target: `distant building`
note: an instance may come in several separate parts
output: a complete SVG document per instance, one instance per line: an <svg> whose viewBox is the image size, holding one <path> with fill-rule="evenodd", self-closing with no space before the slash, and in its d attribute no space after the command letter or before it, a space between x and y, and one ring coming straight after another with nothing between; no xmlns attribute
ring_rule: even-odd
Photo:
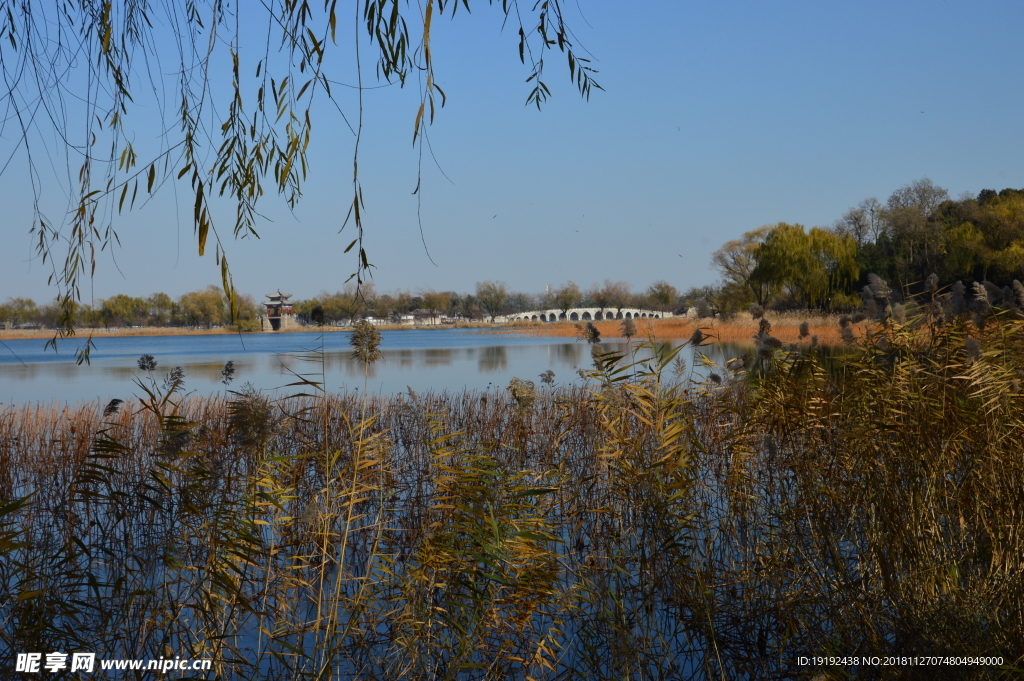
<svg viewBox="0 0 1024 681"><path fill-rule="evenodd" d="M273 331L284 330L300 326L294 315L292 305L288 300L293 295L283 293L278 289L277 294L268 294L264 303L266 314L261 318L262 331Z"/></svg>

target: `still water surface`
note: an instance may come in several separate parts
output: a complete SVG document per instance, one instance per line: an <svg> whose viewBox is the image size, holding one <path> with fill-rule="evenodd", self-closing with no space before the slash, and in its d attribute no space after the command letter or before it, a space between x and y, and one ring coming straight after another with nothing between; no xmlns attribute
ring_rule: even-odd
<svg viewBox="0 0 1024 681"><path fill-rule="evenodd" d="M44 350L45 340L9 340L0 347L0 403L63 402L71 404L95 400L126 399L143 394L133 379L146 376L136 364L142 354L152 354L159 364L153 375L158 378L177 365L185 370L187 391L205 395L225 390L220 373L227 361L233 361L236 372L230 389L248 383L259 389L298 392L301 388L286 386L300 374L325 383L328 391L363 390L364 366L352 358L348 343L350 334L346 332L323 333L323 362L320 361L321 335L317 333L96 338L90 365L75 365L76 339L61 342L58 353ZM443 329L382 331L382 360L369 368L366 386L371 392L394 393L411 388L417 392L505 387L513 376L538 382L540 374L551 369L558 384L579 380L577 369L591 367L590 349L586 344L562 338L530 337L465 330ZM626 350L626 344L620 339L601 343L604 350ZM687 362L692 366L692 353L684 351Z"/></svg>

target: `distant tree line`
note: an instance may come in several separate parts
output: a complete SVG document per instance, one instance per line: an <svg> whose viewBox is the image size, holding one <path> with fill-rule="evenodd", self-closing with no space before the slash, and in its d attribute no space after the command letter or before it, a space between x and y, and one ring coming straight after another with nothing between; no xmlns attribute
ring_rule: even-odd
<svg viewBox="0 0 1024 681"><path fill-rule="evenodd" d="M945 286L960 282L983 281L1000 289L1024 278L1024 189L983 190L976 196L966 195L956 199L926 178L897 189L884 203L870 197L848 211L830 226L807 229L802 225L783 223L763 226L723 245L712 257L712 266L722 277L717 284L688 290L681 299L684 306L696 306L700 316L734 313L755 304L764 308L785 309L793 308L848 311L861 306L863 290L872 273L889 282L898 292L921 293L932 273Z"/></svg>
<svg viewBox="0 0 1024 681"><path fill-rule="evenodd" d="M473 293L426 289L416 293L405 291L378 294L372 285L365 285L357 290L353 285L335 293L327 293L296 303L293 308L300 319L309 320L314 309L319 307L326 323L344 323L359 317L390 319L411 315L433 319L444 317L474 320L493 320L499 316L539 309L558 309L564 311L576 307L597 307L614 311L633 306L662 311L674 311L679 307L680 295L676 288L664 281L657 281L642 292L634 292L626 282L608 280L584 290L571 281L550 288L545 293L535 294L509 290L505 282L495 281L478 282Z"/></svg>
<svg viewBox="0 0 1024 681"><path fill-rule="evenodd" d="M172 327L212 327L227 324L230 320L228 303L220 287L211 285L206 288L184 294L176 300L165 293L155 293L145 298L119 294L98 302L94 305L74 304L72 311L77 326L89 328L102 328L141 326ZM39 306L33 300L26 298L8 298L0 307L0 323L10 323L14 326L30 325L52 327L57 325L61 312L58 300ZM238 327L249 330L258 328L259 309L250 295L238 295Z"/></svg>
<svg viewBox="0 0 1024 681"><path fill-rule="evenodd" d="M392 320L411 315L436 321L442 317L471 320L492 320L497 316L544 308L565 310L581 306L613 310L635 307L664 311L676 311L680 298L678 290L663 280L635 293L625 281L607 281L584 290L570 281L539 294L510 291L504 282L491 281L479 282L472 293L426 289L416 293L405 291L379 294L371 283L358 288L352 285L334 293L325 293L293 303L293 311L301 321L308 323L321 319L328 324L346 324L361 317ZM230 323L228 303L219 287L212 286L185 294L176 300L165 293L156 293L144 298L119 294L91 305L75 305L73 312L78 327L98 328L142 326L171 327L213 327ZM58 322L61 311L57 300L40 306L29 298L8 298L0 307L0 325L54 327ZM239 296L239 326L244 329L257 329L262 308L249 294Z"/></svg>

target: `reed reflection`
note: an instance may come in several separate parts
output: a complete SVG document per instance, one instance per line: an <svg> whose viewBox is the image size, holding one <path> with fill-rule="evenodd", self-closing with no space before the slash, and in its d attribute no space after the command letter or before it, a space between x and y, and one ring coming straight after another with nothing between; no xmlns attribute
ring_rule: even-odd
<svg viewBox="0 0 1024 681"><path fill-rule="evenodd" d="M577 343L567 343L550 346L548 347L553 349L555 358L562 365L572 367L578 367L584 356L584 346Z"/></svg>
<svg viewBox="0 0 1024 681"><path fill-rule="evenodd" d="M505 346L482 347L479 351L478 367L480 372L487 373L493 373L506 368L508 361L507 351Z"/></svg>
<svg viewBox="0 0 1024 681"><path fill-rule="evenodd" d="M444 366L452 364L453 356L453 350L446 348L439 348L435 349L428 349L417 351L420 356L419 361L426 366ZM385 353L385 359L387 359L387 353Z"/></svg>

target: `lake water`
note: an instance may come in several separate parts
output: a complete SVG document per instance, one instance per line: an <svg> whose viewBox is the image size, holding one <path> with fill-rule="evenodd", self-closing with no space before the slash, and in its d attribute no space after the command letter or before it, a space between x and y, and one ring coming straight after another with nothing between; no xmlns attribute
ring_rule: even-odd
<svg viewBox="0 0 1024 681"><path fill-rule="evenodd" d="M143 394L133 379L147 376L136 364L142 354L153 355L158 364L153 376L160 378L175 365L184 368L187 390L202 395L225 390L220 373L227 361L234 362L235 378L229 390L249 382L258 389L297 392L302 388L286 386L298 380L296 373L324 383L329 391L364 389L364 366L351 357L348 332L323 333L323 362L320 358L321 334L315 333L130 337L96 338L90 365L75 364L76 338L60 342L59 353L44 350L46 340L8 340L0 348L0 403L11 404L58 401L72 404L92 400L128 399ZM505 387L513 376L539 383L541 373L552 370L557 384L580 380L576 369L592 367L589 345L570 339L486 333L471 329L407 330L383 331L382 360L370 367L365 385L371 392L394 393L411 388L417 392ZM604 350L626 350L624 340L602 342ZM692 353L685 351L684 357L692 367Z"/></svg>

